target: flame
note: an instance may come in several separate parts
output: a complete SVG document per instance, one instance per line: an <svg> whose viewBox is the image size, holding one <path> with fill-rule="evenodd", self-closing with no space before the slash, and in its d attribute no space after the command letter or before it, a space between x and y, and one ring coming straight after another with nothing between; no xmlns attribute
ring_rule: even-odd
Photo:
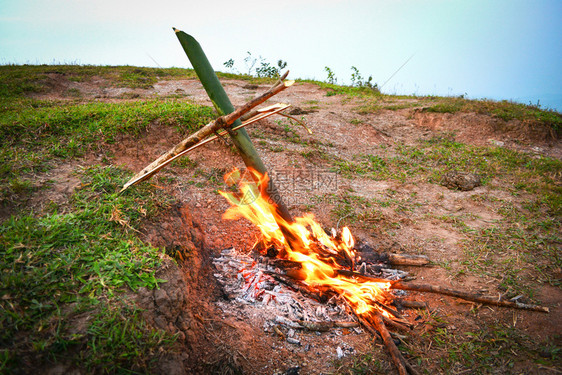
<svg viewBox="0 0 562 375"><path fill-rule="evenodd" d="M237 192L218 192L228 200L231 206L223 215L223 219L232 220L243 218L248 219L259 228L266 248L273 247L284 250L282 256L286 259L298 262L302 265L301 274L302 282L313 288L329 287L347 300L357 314L365 314L376 310L388 317L387 312L378 307L378 303L386 304L393 299L388 292L391 283L385 282L359 281L353 278L342 276L337 271L344 268L336 259L344 259L352 264L355 258L354 239L348 227L342 229L340 239L333 230L330 237L315 219L313 214L306 214L295 219L293 223L288 223L278 214L275 204L269 201L266 190L269 180L267 175L261 175L256 171L249 169L244 173L236 169L225 176L225 181L228 185L239 188ZM299 240L290 245L283 232Z"/></svg>

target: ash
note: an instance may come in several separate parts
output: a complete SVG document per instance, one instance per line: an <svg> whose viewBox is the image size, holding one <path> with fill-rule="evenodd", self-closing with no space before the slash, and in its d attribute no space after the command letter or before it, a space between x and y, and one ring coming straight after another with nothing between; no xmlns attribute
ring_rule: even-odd
<svg viewBox="0 0 562 375"><path fill-rule="evenodd" d="M283 324L297 328L305 328L296 323L288 323L288 321L313 322L321 323L344 321L355 321L355 319L343 301L336 297L332 297L327 303L321 303L312 299L274 279L271 274L283 275L283 270L267 264L256 262L252 257L239 253L234 247L222 251L220 257L212 260L219 273L214 274L230 298L241 304L255 306L266 312L268 316L273 316L271 324Z"/></svg>
<svg viewBox="0 0 562 375"><path fill-rule="evenodd" d="M322 303L275 279L273 275L282 275L284 271L270 264L254 260L250 255L241 253L233 248L222 250L220 257L212 259L217 271L214 275L225 291L228 299L217 303L223 314L242 316L246 319L251 319L251 325L260 324L266 333L276 336L293 349L306 352L319 346L318 341L324 336L330 342L321 344L328 347L333 358L340 358L355 353L354 343L350 343L351 336L357 337L364 334L355 317L342 299L335 295L326 302Z"/></svg>

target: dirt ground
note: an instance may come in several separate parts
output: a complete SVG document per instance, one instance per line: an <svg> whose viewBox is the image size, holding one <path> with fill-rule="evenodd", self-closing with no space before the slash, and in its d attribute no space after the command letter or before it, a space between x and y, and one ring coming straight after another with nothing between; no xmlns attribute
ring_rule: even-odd
<svg viewBox="0 0 562 375"><path fill-rule="evenodd" d="M202 373L311 374L347 372L364 353L378 353L369 363L373 372L385 373L394 371L381 341L362 331L298 332L303 345L297 346L285 341L277 334L263 330L263 317L252 317L251 310L228 299L215 279L211 258L227 248L248 252L259 232L246 221L225 221L220 217L230 205L217 194L211 182L192 184L205 180L192 169L176 166L163 172L162 176L173 177L167 184L155 182L176 196L178 203L176 209L160 222L147 224L145 235L148 242L186 254L179 266L168 261L158 277L170 280L159 291L142 290L137 297L140 304L147 309L146 317L154 325L178 334L181 347L161 362L161 372L171 374ZM318 144L327 155L352 160L354 155L367 154L398 144L411 145L440 133L452 134L456 141L479 146L494 145L562 159L562 143L515 120L509 122L476 113L441 114L424 112L420 107L378 111L372 114L360 114L356 109L360 103L343 95L326 96L326 90L309 83L297 83L273 99L293 105L297 118L303 116L313 135L297 127L301 142L289 142L276 118L261 121L248 130L269 171L288 173L305 168L326 172L330 165L325 159L303 157L311 144ZM296 217L310 210L325 227L335 227L338 223L332 212L336 204L330 200L317 203L314 199L323 194L343 197L350 192L369 199L386 197L390 190L398 200L414 196L417 209L404 215L383 207L381 220L396 223L392 228L371 231L361 227L351 228L354 234L380 251L425 254L433 261L433 266L403 268L421 281L472 291L487 290L490 295L499 295L498 280L481 274L460 273L464 234L435 217L464 212L472 228L485 228L501 217L487 204L469 198L474 195L493 196L520 205L526 198L524 194L516 197L483 185L469 191L452 190L440 185L420 181L414 184L357 177L349 179L339 174L336 184L321 191L290 185L281 188L290 210ZM426 312L410 311L407 318L417 325L411 333L412 341L425 356L421 361L410 355L410 361L422 371L439 372L439 351L432 351L428 335L445 326L452 335L475 331L483 325L507 325L538 342L553 340L560 348L562 292L559 288L539 283L535 299L552 310L549 314L480 306L440 295L418 294L416 298L429 304L433 315L443 318L441 327ZM72 88L80 90L84 98L106 101L131 100L122 98L124 93L138 100L155 96L178 96L182 99L210 106L207 96L197 79L161 81L149 89L112 88L101 79L84 82L70 82L53 74L53 90L39 97L64 100L63 92ZM104 146L111 163L138 171L183 138L174 130L154 123L140 139L125 137L112 145ZM190 158L200 170L214 173L219 180L227 170L244 165L234 151L219 142L192 152ZM72 165L67 165L51 171L48 178L57 181L46 200L56 200L69 194L78 182L71 176ZM251 85L244 81L226 80L224 86L234 105L240 105L266 89L268 85ZM561 369L541 367L522 357L510 371L514 373L561 373ZM352 347L354 351L342 359L337 358L337 346ZM101 163L102 154L90 156L79 163ZM459 369L458 373L471 373L470 369ZM31 203L40 207L45 200ZM404 103L416 99L400 99Z"/></svg>

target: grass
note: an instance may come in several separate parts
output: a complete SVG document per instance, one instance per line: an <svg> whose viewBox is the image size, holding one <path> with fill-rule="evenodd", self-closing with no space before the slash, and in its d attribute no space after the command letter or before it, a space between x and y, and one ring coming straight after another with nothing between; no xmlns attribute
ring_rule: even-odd
<svg viewBox="0 0 562 375"><path fill-rule="evenodd" d="M97 66L91 65L87 66L77 65L0 65L0 98L11 98L33 93L39 93L49 91L55 77L63 77L69 81L76 82L88 82L94 77L100 77L107 80L108 84L122 87L139 88L148 88L159 79L186 78L192 78L196 76L192 69L172 68L147 68L128 66Z"/></svg>
<svg viewBox="0 0 562 375"><path fill-rule="evenodd" d="M355 107L353 110L362 115L365 115L378 113L383 110L388 110L395 111L403 109L418 107L423 106L427 101L432 100L428 97L413 98L411 97L400 97L382 94L373 98L368 96L364 97L359 101L361 104Z"/></svg>
<svg viewBox="0 0 562 375"><path fill-rule="evenodd" d="M384 365L384 359L381 360L381 354L380 349L376 346L374 344L367 354L360 355L356 355L348 359L336 360L334 366L337 369L334 374L341 375L356 375L379 374L387 374L390 370L390 364Z"/></svg>
<svg viewBox="0 0 562 375"><path fill-rule="evenodd" d="M326 90L326 96L341 95L358 99L362 102L355 110L360 114L364 115L376 113L382 110L397 110L418 107L423 107L423 111L437 113L473 112L493 116L505 121L518 120L530 126L530 128L541 127L550 130L552 138L556 138L562 134L562 114L554 110L543 109L536 105L524 104L509 101L479 100L471 100L460 97L444 97L424 96L426 97L388 95L379 93L366 87L360 87L340 86L328 83L308 80L302 81L313 83Z"/></svg>
<svg viewBox="0 0 562 375"><path fill-rule="evenodd" d="M0 225L1 286L0 316L2 352L8 359L7 370L23 369L30 360L36 366L44 362L63 361L78 366L85 366L90 371L113 372L123 369L148 369L149 351L164 343L173 343L173 338L161 331L154 331L144 324L135 306L120 300L120 293L142 287L153 289L165 280L156 279L155 273L162 258L162 251L141 242L136 232L143 220L153 217L170 206L171 198L149 186L133 189L129 194L119 195L115 192L132 174L117 168L94 166L80 171L82 185L72 196L70 212L58 213L55 207L52 213L40 215L14 215ZM73 324L79 315L88 312L94 315L84 329L77 332Z"/></svg>
<svg viewBox="0 0 562 375"><path fill-rule="evenodd" d="M553 135L562 133L562 114L555 111L542 109L537 106L505 101L479 100L471 100L455 97L449 97L445 98L438 98L437 103L425 109L426 112L445 113L472 112L494 116L505 121L509 121L514 119L531 124L533 126L545 125L548 129L552 129Z"/></svg>
<svg viewBox="0 0 562 375"><path fill-rule="evenodd" d="M304 141L303 141L300 135L297 122L291 119L282 119L280 120L275 120L278 126L283 129L284 133L283 138L287 140L292 143L299 144L308 144Z"/></svg>
<svg viewBox="0 0 562 375"><path fill-rule="evenodd" d="M424 332L419 337L405 339L398 348L418 359L416 365L426 373L460 373L483 374L499 373L503 374L520 373L526 373L531 368L527 360L535 364L535 369L555 368L560 359L560 349L551 338L537 341L514 326L515 318L508 324L495 322L486 322L485 318L478 316L482 313L477 309L473 309L469 313L479 319L480 323L464 328L458 328L447 318L435 311L420 310L419 320L424 320ZM429 340L432 345L426 345ZM419 343L421 339L423 344Z"/></svg>
<svg viewBox="0 0 562 375"><path fill-rule="evenodd" d="M32 191L33 187L29 181L28 176L46 171L54 161L79 157L88 152L96 151L107 156L103 149L105 145L114 143L124 136L139 136L150 126L156 124L175 127L181 135L189 133L210 121L214 114L213 109L174 100L149 100L141 102L111 103L45 103L41 101L33 101L29 107L18 110L5 111L0 116L0 136L3 140L3 146L0 150L0 185L2 189L0 203L8 201L15 195L21 196Z"/></svg>
<svg viewBox="0 0 562 375"><path fill-rule="evenodd" d="M64 91L65 100L34 100L29 94L48 92L53 77L64 76L68 81L83 82L99 76L118 86L147 88L159 79L194 76L192 72L184 69L153 69L129 67L68 66L0 66L0 161L0 206L12 208L13 216L3 219L0 226L0 373L27 373L59 363L91 373L149 373L162 350L171 351L176 338L145 323L138 307L124 296L142 287L153 289L166 280L156 279L156 272L162 263L164 252L143 242L139 236L141 226L169 209L173 199L148 183L134 187L121 196L116 192L133 174L129 171L109 165L74 168L80 183L66 202L47 202L43 211L34 211L24 203L30 197L52 188L53 181L36 178L50 169L94 153L103 154L106 165L111 157L108 146L125 138L139 138L152 125L174 128L180 134L190 133L216 116L211 108L166 98L134 102L106 103L86 100L77 88ZM186 159L177 166L194 167L193 163Z"/></svg>
<svg viewBox="0 0 562 375"><path fill-rule="evenodd" d="M562 266L562 259L557 246L562 241L560 216L546 213L546 208L531 210L517 207L511 202L500 200L495 202L487 202L497 213L503 216L502 221L477 230L473 230L467 240L461 244L466 257L461 263L463 269L496 279L505 295L510 298L522 293L530 298L534 298L534 288L536 282L545 283L558 287L562 286L559 279L555 275Z"/></svg>
<svg viewBox="0 0 562 375"><path fill-rule="evenodd" d="M355 227L359 227L373 233L385 232L390 235L396 229L401 227L401 221L405 220L415 212L422 206L415 198L415 195L408 195L398 194L395 190L388 189L382 196L374 198L367 198L350 192L343 195L332 195L328 200L333 206L331 213L335 221L341 220L341 225L353 224Z"/></svg>
<svg viewBox="0 0 562 375"><path fill-rule="evenodd" d="M446 172L453 171L462 171L481 175L483 184L489 185L500 179L507 185L502 187L514 193L521 190L539 195L539 200L534 203L546 209L553 215L562 215L562 190L559 185L560 177L562 173L562 161L547 157L535 157L504 148L473 146L457 142L444 135L421 141L415 146L400 144L395 145L392 150L386 148L379 153L355 155L351 160L334 157L332 165L346 177L351 178L358 175L378 180L394 180L404 183L415 183L421 181L439 184Z"/></svg>
<svg viewBox="0 0 562 375"><path fill-rule="evenodd" d="M510 373L522 369L518 365L520 353L525 353L526 357L532 358L537 365L554 366L558 355L556 350L552 351L549 358L545 358L538 345L529 337L510 326L497 324L471 331L459 332L452 332L446 327L436 327L431 333L425 334L426 338L431 338L434 344L432 349L439 358L437 366L446 373L465 371L470 370L470 373Z"/></svg>
<svg viewBox="0 0 562 375"><path fill-rule="evenodd" d="M321 88L326 90L326 96L341 95L345 95L351 97L360 97L362 98L367 97L371 98L375 97L379 97L383 94L377 91L365 86L360 87L352 86L343 86L335 84L328 83L320 81L305 79L299 79L298 82L313 83Z"/></svg>

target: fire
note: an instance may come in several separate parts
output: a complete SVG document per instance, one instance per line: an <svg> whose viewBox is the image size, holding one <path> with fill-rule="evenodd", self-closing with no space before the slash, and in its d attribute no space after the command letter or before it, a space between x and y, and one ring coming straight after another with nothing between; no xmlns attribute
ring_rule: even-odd
<svg viewBox="0 0 562 375"><path fill-rule="evenodd" d="M386 316L387 312L381 309L378 305L388 303L392 298L387 291L391 285L387 282L358 281L354 278L341 275L337 272L346 268L336 260L347 260L353 268L354 248L355 241L348 227L343 228L339 238L333 229L331 236L326 233L315 219L313 213L296 218L293 223L288 223L278 215L274 203L269 202L265 192L268 182L268 176L249 169L250 175L241 173L237 168L225 176L226 184L238 187L238 192L220 192L232 205L223 215L223 219L232 220L243 218L248 219L260 229L265 248L273 247L282 250L278 256L302 264L301 275L302 282L313 288L320 289L328 287L346 299L357 314L367 314L375 309ZM298 241L287 241L286 235L296 238Z"/></svg>

